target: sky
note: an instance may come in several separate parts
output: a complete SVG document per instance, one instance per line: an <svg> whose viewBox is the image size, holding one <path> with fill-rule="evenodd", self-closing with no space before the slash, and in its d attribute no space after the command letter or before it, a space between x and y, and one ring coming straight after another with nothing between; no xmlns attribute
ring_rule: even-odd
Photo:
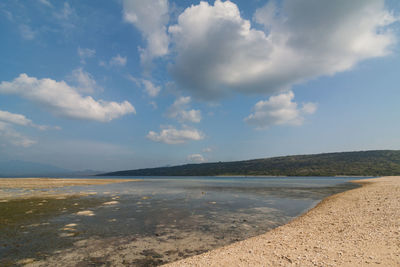
<svg viewBox="0 0 400 267"><path fill-rule="evenodd" d="M6 0L0 2L0 160L18 160L49 164L73 170L90 169L108 171L195 163L251 159L284 155L379 149L400 149L400 1L348 0L323 1L317 0L280 1L248 0L244 1L102 0L96 1Z"/></svg>

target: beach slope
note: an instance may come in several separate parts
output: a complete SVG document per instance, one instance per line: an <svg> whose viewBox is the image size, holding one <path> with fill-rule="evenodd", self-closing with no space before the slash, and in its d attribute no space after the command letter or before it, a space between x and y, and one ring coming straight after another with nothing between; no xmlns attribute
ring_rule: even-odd
<svg viewBox="0 0 400 267"><path fill-rule="evenodd" d="M328 197L307 213L284 225L262 235L239 242L196 256L165 265L170 267L175 266L366 266L400 266L400 176L386 177L356 181L364 186L359 188Z"/></svg>

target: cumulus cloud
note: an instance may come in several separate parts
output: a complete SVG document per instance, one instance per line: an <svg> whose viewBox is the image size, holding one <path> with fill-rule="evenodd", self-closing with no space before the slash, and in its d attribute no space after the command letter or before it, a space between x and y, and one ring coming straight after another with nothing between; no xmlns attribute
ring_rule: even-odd
<svg viewBox="0 0 400 267"><path fill-rule="evenodd" d="M154 101L150 101L149 103L152 107L155 111L158 107L157 103Z"/></svg>
<svg viewBox="0 0 400 267"><path fill-rule="evenodd" d="M58 12L53 13L54 17L55 17L60 20L69 20L71 16L75 16L75 10L72 8L71 7L68 2L64 2L63 8Z"/></svg>
<svg viewBox="0 0 400 267"><path fill-rule="evenodd" d="M99 61L99 65L103 67L107 67L107 68L115 66L120 67L122 67L126 65L127 63L127 57L124 57L119 54L117 54L117 55L111 58L108 62L104 61L103 60Z"/></svg>
<svg viewBox="0 0 400 267"><path fill-rule="evenodd" d="M0 121L0 143L1 145L5 145L10 144L16 146L27 147L31 146L37 142L33 140L28 137L25 136L13 129L13 128L10 124Z"/></svg>
<svg viewBox="0 0 400 267"><path fill-rule="evenodd" d="M78 47L78 54L81 60L81 63L84 64L86 63L86 59L91 58L95 56L96 50L94 49L84 48Z"/></svg>
<svg viewBox="0 0 400 267"><path fill-rule="evenodd" d="M144 91L151 97L157 97L161 90L161 87L156 85L152 82L149 80L137 78L131 75L128 75L127 78L128 79L135 83L138 87L143 87Z"/></svg>
<svg viewBox="0 0 400 267"><path fill-rule="evenodd" d="M97 84L93 77L90 73L86 72L81 68L76 68L78 69L73 70L71 74L68 78L70 80L75 83L77 84L76 88L79 92L86 93L94 93L96 88L100 88Z"/></svg>
<svg viewBox="0 0 400 267"><path fill-rule="evenodd" d="M38 0L39 2L40 3L49 7L52 7L52 4L47 0Z"/></svg>
<svg viewBox="0 0 400 267"><path fill-rule="evenodd" d="M158 96L159 92L161 91L161 87L159 86L154 85L151 81L143 79L142 82L145 91L150 97L154 97Z"/></svg>
<svg viewBox="0 0 400 267"><path fill-rule="evenodd" d="M303 115L307 114L311 114L315 112L317 107L315 103L311 103L311 102L303 104L302 108L299 109L297 103L293 102L294 96L293 92L290 92L272 96L267 100L265 101L260 101L255 104L254 108L254 112L244 119L247 123L256 127L257 128L266 128L272 125L300 125L303 123L304 119Z"/></svg>
<svg viewBox="0 0 400 267"><path fill-rule="evenodd" d="M176 55L170 71L180 87L191 91L197 97L210 100L225 96L231 92L273 94L288 90L295 84L323 75L332 75L338 72L349 70L362 60L387 55L396 39L388 26L398 20L385 7L383 0L325 1L311 0L283 1L276 5L271 1L255 13L254 20L265 29L259 31L251 27L250 21L243 19L237 6L233 2L216 0L213 6L204 1L188 8L179 16L177 24L169 27L173 47Z"/></svg>
<svg viewBox="0 0 400 267"><path fill-rule="evenodd" d="M114 119L130 113L135 113L135 108L127 101L120 103L101 100L96 101L90 96L82 96L77 91L78 89L69 85L63 81L58 82L48 78L42 79L38 79L34 77L30 77L26 74L22 74L10 82L4 81L0 83L0 93L5 94L15 94L44 106L52 113L61 116L76 119L91 120L103 122L108 122Z"/></svg>
<svg viewBox="0 0 400 267"><path fill-rule="evenodd" d="M68 35L80 25L81 17L79 16L78 15L76 11L68 2L64 2L64 3L60 9L59 10L59 5L55 4L59 1L55 1L52 3L56 5L54 9L53 16L55 19L54 23L55 22L57 23L63 28L64 34Z"/></svg>
<svg viewBox="0 0 400 267"><path fill-rule="evenodd" d="M33 121L27 118L23 115L21 114L17 114L6 111L0 110L0 122L7 123L9 123L24 126L28 126L36 128L40 130L45 130L51 128L48 126L42 125L38 125L32 122Z"/></svg>
<svg viewBox="0 0 400 267"><path fill-rule="evenodd" d="M206 161L204 157L200 154L190 154L192 155L188 155L187 160L193 163L204 163Z"/></svg>
<svg viewBox="0 0 400 267"><path fill-rule="evenodd" d="M34 123L29 119L25 116L21 114L12 113L7 111L0 110L0 144L4 145L7 144L11 144L16 146L29 147L37 142L25 136L14 129L11 125L16 125L20 126L31 127L41 130L56 129L61 129L58 126L54 127L43 125L39 125Z"/></svg>
<svg viewBox="0 0 400 267"><path fill-rule="evenodd" d="M19 26L20 33L23 39L28 40L33 40L35 38L36 34L36 32L32 30L30 26L25 24L23 24Z"/></svg>
<svg viewBox="0 0 400 267"><path fill-rule="evenodd" d="M168 6L168 0L148 0L144 1L140 0L123 0L123 16L125 21L134 25L141 32L147 43L147 48L139 48L141 55L141 61L143 65L148 67L151 63L152 59L166 55L168 51L169 40L166 31L166 25L169 21Z"/></svg>
<svg viewBox="0 0 400 267"><path fill-rule="evenodd" d="M311 114L315 113L315 112L317 109L317 104L310 102L308 103L304 103L301 109L301 111L305 114Z"/></svg>
<svg viewBox="0 0 400 267"><path fill-rule="evenodd" d="M122 57L122 56L118 54L118 55L112 58L111 59L109 63L110 66L125 66L127 62L127 57Z"/></svg>
<svg viewBox="0 0 400 267"><path fill-rule="evenodd" d="M201 111L199 110L192 109L188 109L191 99L188 95L187 97L180 97L176 100L168 110L166 114L168 118L174 118L181 122L189 121L190 122L199 123L201 120Z"/></svg>
<svg viewBox="0 0 400 267"><path fill-rule="evenodd" d="M202 133L196 129L185 126L181 129L177 129L172 126L168 126L161 129L160 133L157 133L153 131L150 131L147 136L147 138L151 140L156 142L160 142L168 144L180 144L185 143L189 141L195 141L202 140L204 137L203 133Z"/></svg>
<svg viewBox="0 0 400 267"><path fill-rule="evenodd" d="M206 149L205 147L202 151L206 153L211 153L212 152L212 148L208 147Z"/></svg>

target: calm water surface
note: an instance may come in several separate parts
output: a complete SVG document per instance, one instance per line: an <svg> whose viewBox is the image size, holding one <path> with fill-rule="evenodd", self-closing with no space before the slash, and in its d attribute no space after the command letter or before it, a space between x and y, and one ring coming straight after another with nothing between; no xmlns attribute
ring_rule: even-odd
<svg viewBox="0 0 400 267"><path fill-rule="evenodd" d="M204 177L177 178L149 177L140 181L97 186L78 186L44 190L54 193L71 193L88 192L93 194L85 197L61 199L45 199L25 200L18 203L5 202L0 205L14 209L7 223L3 223L7 218L0 214L2 221L0 232L0 264L11 264L29 258L45 265L64 258L69 259L71 264L124 265L151 266L179 259L260 234L285 223L316 205L321 200L327 196L357 187L348 181L355 178L309 177L274 178ZM19 212L25 215L20 218L10 218ZM13 195L24 194L22 190L14 190Z"/></svg>

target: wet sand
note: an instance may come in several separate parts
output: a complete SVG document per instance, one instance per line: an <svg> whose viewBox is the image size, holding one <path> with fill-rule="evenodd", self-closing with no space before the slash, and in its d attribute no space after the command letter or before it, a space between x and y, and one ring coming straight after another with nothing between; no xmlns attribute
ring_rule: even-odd
<svg viewBox="0 0 400 267"><path fill-rule="evenodd" d="M400 266L400 176L354 181L362 184L362 187L331 196L325 199L310 211L287 224L259 236L242 241L189 258L165 265L170 267L175 266L367 266Z"/></svg>

